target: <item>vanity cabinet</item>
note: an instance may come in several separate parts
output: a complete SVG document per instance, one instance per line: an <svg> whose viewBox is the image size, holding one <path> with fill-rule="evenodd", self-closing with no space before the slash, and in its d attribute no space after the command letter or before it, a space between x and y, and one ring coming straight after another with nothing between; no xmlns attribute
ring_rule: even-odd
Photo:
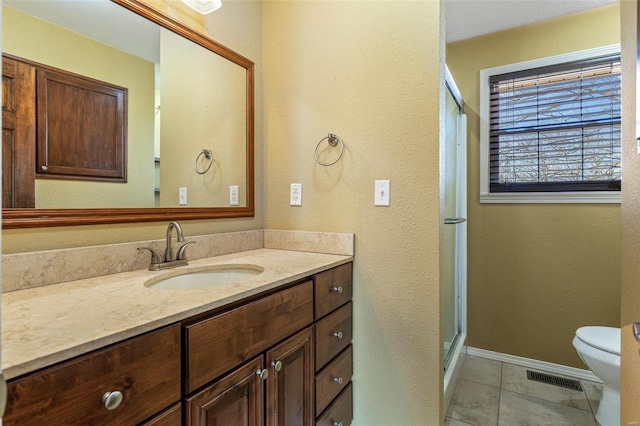
<svg viewBox="0 0 640 426"><path fill-rule="evenodd" d="M235 363L236 368L186 399L186 424L200 426L219 424L229 425L292 426L325 424L347 426L352 420L351 386L352 366L351 338L352 334L352 264L348 263L317 274L308 281L224 313L185 326L187 379L186 390L190 392L226 371Z"/></svg>
<svg viewBox="0 0 640 426"><path fill-rule="evenodd" d="M214 425L279 426L349 425L352 417L351 382L352 370L351 327L351 263L315 275L263 296L254 296L143 335L10 381L8 387L8 406L3 421L5 425L31 425L108 424L154 426L195 425L199 426Z"/></svg>
<svg viewBox="0 0 640 426"><path fill-rule="evenodd" d="M352 348L351 344L352 336L352 264L349 263L318 274L315 279L315 398L316 426L347 426L351 423L352 415Z"/></svg>
<svg viewBox="0 0 640 426"><path fill-rule="evenodd" d="M95 425L114 424L137 424L179 401L181 396L180 327L175 325L134 338L9 382L6 411L2 419L3 425L60 425L83 424Z"/></svg>
<svg viewBox="0 0 640 426"><path fill-rule="evenodd" d="M192 396L186 398L186 424L192 426L223 425L249 425L253 426L274 425L313 425L314 416L313 385L313 328L308 326L305 330L287 339L263 354L247 362Z"/></svg>
<svg viewBox="0 0 640 426"><path fill-rule="evenodd" d="M216 377L252 357L261 354L258 358L244 364L187 399L187 424L200 426L222 424L237 425L312 425L314 409L313 392L314 359L313 328L309 327L313 321L313 281L307 281L293 287L185 327L187 392L191 392ZM258 406L266 409L262 415L256 416L256 411L263 412ZM228 417L229 412L233 413L235 421Z"/></svg>

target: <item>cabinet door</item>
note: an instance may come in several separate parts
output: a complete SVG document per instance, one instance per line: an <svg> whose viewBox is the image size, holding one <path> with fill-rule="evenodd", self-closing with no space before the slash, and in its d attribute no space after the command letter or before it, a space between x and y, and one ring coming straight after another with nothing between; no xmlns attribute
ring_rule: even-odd
<svg viewBox="0 0 640 426"><path fill-rule="evenodd" d="M35 94L36 90L35 79L35 69L29 65L3 55L2 62L3 71L2 78L2 170L3 208L35 208Z"/></svg>
<svg viewBox="0 0 640 426"><path fill-rule="evenodd" d="M267 394L266 398L267 410L267 426L293 426L312 425L314 418L314 370L313 331L310 327L289 338L272 349L267 354L267 358L269 373L267 380Z"/></svg>
<svg viewBox="0 0 640 426"><path fill-rule="evenodd" d="M260 426L264 424L264 383L262 377L269 373L262 374L264 361L261 355L245 364L213 384L207 387L196 394L186 399L187 408L186 417L186 424L192 426L216 426L221 425L236 426Z"/></svg>
<svg viewBox="0 0 640 426"><path fill-rule="evenodd" d="M75 179L82 180L102 180L114 182L127 182L126 157L127 123L127 89L64 71L47 68L40 66L37 71L37 145L36 160L37 176L41 178Z"/></svg>

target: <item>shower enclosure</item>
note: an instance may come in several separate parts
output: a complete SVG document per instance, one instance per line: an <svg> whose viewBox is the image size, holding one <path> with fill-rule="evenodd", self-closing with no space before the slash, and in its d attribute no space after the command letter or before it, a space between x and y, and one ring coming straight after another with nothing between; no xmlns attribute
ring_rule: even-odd
<svg viewBox="0 0 640 426"><path fill-rule="evenodd" d="M443 288L443 321L442 328L444 339L445 392L451 394L455 379L456 367L460 367L457 362L465 342L466 330L466 243L467 226L466 217L467 211L466 198L466 117L462 111L463 100L447 68L446 76L445 111L444 123L445 127L444 143L441 147L443 170L441 176L444 193L442 198L444 205L442 222L444 239L442 251L444 269L441 281Z"/></svg>

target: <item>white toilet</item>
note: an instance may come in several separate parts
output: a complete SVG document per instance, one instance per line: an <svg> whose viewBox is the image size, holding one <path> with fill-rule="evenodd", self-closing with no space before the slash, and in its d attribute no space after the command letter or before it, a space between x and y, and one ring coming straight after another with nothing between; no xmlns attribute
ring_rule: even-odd
<svg viewBox="0 0 640 426"><path fill-rule="evenodd" d="M596 415L596 419L601 426L618 426L620 422L620 350L621 344L619 328L596 326L588 326L577 329L573 344L582 360L594 374L604 382L603 394Z"/></svg>

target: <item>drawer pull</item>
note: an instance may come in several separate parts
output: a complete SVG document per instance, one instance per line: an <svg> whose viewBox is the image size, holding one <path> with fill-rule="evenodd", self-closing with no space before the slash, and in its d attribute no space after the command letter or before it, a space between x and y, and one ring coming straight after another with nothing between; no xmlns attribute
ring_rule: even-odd
<svg viewBox="0 0 640 426"><path fill-rule="evenodd" d="M338 294L342 294L343 292L343 287L341 286L335 287L335 285L332 289L332 291L338 293Z"/></svg>
<svg viewBox="0 0 640 426"><path fill-rule="evenodd" d="M343 422L339 421L337 421L333 423L333 426L343 426Z"/></svg>
<svg viewBox="0 0 640 426"><path fill-rule="evenodd" d="M343 336L343 333L341 332L334 332L333 335L335 337L339 340L342 340Z"/></svg>
<svg viewBox="0 0 640 426"><path fill-rule="evenodd" d="M256 374L260 379L264 381L268 376L268 370L266 369L261 369L263 370L258 369L256 372Z"/></svg>
<svg viewBox="0 0 640 426"><path fill-rule="evenodd" d="M333 379L333 382L337 383L338 385L342 385L343 383L343 379L342 377L338 377Z"/></svg>
<svg viewBox="0 0 640 426"><path fill-rule="evenodd" d="M280 372L282 368L282 362L278 360L279 361L271 362L271 366L275 369L276 372Z"/></svg>
<svg viewBox="0 0 640 426"><path fill-rule="evenodd" d="M113 410L117 408L121 403L123 399L122 393L118 391L111 392L107 392L102 396L102 400L106 409L109 410Z"/></svg>

